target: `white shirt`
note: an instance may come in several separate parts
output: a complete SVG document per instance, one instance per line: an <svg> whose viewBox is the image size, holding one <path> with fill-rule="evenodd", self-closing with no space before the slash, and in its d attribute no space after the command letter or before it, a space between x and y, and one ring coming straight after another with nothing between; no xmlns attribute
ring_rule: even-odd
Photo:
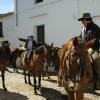
<svg viewBox="0 0 100 100"><path fill-rule="evenodd" d="M81 32L82 40L84 40L84 35L86 31L86 28L84 26Z"/></svg>

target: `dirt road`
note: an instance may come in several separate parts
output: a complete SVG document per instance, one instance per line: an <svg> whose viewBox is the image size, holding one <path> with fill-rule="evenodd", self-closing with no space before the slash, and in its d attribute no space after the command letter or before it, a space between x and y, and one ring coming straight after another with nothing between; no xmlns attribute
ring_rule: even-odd
<svg viewBox="0 0 100 100"><path fill-rule="evenodd" d="M33 86L31 86L27 84L24 83L24 80L23 75L21 70L20 69L20 73L13 73L12 69L8 69L12 72L6 72L5 77L6 75L6 86L8 90L7 92L3 90L2 91L1 76L0 79L0 100L66 100L65 92L63 88L57 86L56 82L57 78L56 76L52 76L51 79L52 80L47 81L49 80L42 81L42 91L41 96L39 92L39 95L34 95L34 93ZM84 100L100 100L100 95L98 90L97 92L99 93L95 95L93 94L85 94ZM31 81L33 81L33 79L31 76Z"/></svg>

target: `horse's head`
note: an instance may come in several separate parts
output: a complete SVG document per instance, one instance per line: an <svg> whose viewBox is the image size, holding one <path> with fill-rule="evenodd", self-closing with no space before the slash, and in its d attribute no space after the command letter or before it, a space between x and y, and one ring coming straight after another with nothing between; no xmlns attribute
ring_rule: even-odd
<svg viewBox="0 0 100 100"><path fill-rule="evenodd" d="M52 57L52 50L53 44L50 45L46 44L45 43L44 51L45 59L49 67L50 65L51 67Z"/></svg>
<svg viewBox="0 0 100 100"><path fill-rule="evenodd" d="M8 41L2 41L1 43L4 48L9 48L10 46L10 42Z"/></svg>
<svg viewBox="0 0 100 100"><path fill-rule="evenodd" d="M38 42L37 47L35 50L36 53L42 56L42 59L43 57L47 65L48 63L48 66L50 66L52 61L52 46L54 45L51 45L51 46L45 43L39 43Z"/></svg>
<svg viewBox="0 0 100 100"><path fill-rule="evenodd" d="M66 52L66 55L69 55L70 53L70 61L72 64L77 62L77 64L79 60L82 52L84 49L84 43L81 43L80 39L77 37L74 38L70 40L70 43L69 41L67 45L68 45L67 51L69 52Z"/></svg>
<svg viewBox="0 0 100 100"><path fill-rule="evenodd" d="M77 83L80 84L80 81L83 80L83 77L86 76L84 79L86 79L87 76L89 80L90 76L91 78L91 67L90 60L88 55L87 48L88 47L86 42L85 42L79 38L77 37L76 37L72 39L67 43L67 51L65 52L65 56L63 62L64 62L63 65L65 76L64 75L65 79L63 79L67 81L67 85L71 88L74 87L72 88L77 88L75 87L80 88L75 85ZM70 82L73 82L74 84L74 85L70 85ZM89 43L88 45L90 45Z"/></svg>
<svg viewBox="0 0 100 100"><path fill-rule="evenodd" d="M2 54L4 56L1 56L7 60L10 60L10 53L11 55L10 45L9 41L3 41L1 42Z"/></svg>

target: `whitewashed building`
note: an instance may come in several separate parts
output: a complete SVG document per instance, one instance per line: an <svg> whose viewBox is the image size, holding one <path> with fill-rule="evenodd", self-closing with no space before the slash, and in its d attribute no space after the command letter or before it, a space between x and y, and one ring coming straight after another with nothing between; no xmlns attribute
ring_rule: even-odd
<svg viewBox="0 0 100 100"><path fill-rule="evenodd" d="M50 44L53 42L55 46L60 46L64 43L70 38L76 35L79 35L82 27L81 23L76 20L85 12L89 12L94 16L94 20L100 27L100 8L99 3L100 5L100 0L15 0L15 13L5 14L5 16L0 15L0 22L2 22L2 33L6 39L7 38L11 43L11 47L18 47L21 42L16 37L27 38L28 35L34 35L35 39L38 41L45 41L45 42Z"/></svg>

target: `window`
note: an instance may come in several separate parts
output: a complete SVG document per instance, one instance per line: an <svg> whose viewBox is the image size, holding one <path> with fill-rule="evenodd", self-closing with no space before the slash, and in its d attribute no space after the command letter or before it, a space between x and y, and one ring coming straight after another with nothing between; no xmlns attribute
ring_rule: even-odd
<svg viewBox="0 0 100 100"><path fill-rule="evenodd" d="M45 25L40 25L36 27L37 29L37 42L39 43L40 42L45 43Z"/></svg>
<svg viewBox="0 0 100 100"><path fill-rule="evenodd" d="M35 4L43 2L43 0L35 0Z"/></svg>
<svg viewBox="0 0 100 100"><path fill-rule="evenodd" d="M0 22L0 37L3 37L2 26L2 22Z"/></svg>

